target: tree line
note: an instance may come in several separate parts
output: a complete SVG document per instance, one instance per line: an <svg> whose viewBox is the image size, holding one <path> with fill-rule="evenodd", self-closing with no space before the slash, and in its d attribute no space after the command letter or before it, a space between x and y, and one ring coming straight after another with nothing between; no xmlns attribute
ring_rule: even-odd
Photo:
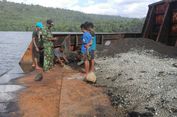
<svg viewBox="0 0 177 117"><path fill-rule="evenodd" d="M44 7L37 5L27 5L22 3L20 4L18 3L8 2L5 0L1 1L0 2L0 31L29 31L33 30L34 27L36 22L40 21L44 21L48 19L53 19L55 23L55 27L54 27L53 31L68 32L76 32L80 31L80 24L85 22L86 21L94 22L96 29L97 32L141 32L144 20L144 19L133 18L129 18L117 16L101 15L87 14L83 14L85 13L75 11L62 9L58 8L50 8Z"/></svg>

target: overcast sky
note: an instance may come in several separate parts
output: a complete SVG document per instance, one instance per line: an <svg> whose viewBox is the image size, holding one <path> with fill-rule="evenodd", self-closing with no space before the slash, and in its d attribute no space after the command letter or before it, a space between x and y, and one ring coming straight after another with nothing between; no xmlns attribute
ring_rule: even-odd
<svg viewBox="0 0 177 117"><path fill-rule="evenodd" d="M44 6L48 7L61 8L73 10L80 11L85 13L100 14L122 16L128 17L132 17L141 18L146 16L149 4L159 1L162 1L160 0L8 0L6 1L11 1L13 2L31 4Z"/></svg>

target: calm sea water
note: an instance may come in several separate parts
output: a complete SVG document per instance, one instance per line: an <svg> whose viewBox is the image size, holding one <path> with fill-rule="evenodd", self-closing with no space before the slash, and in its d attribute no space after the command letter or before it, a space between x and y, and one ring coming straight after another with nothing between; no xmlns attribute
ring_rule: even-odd
<svg viewBox="0 0 177 117"><path fill-rule="evenodd" d="M18 64L20 60L28 46L31 41L31 37L32 33L30 32L0 32L0 103L0 116L3 116L3 112L4 113L10 112L9 111L7 107L14 102L15 104L15 96L16 98L15 92L23 88L22 86L14 84L13 82L10 82L10 80L14 79L23 75L24 75L23 72L19 66L19 64Z"/></svg>
<svg viewBox="0 0 177 117"><path fill-rule="evenodd" d="M2 75L7 72L8 75L8 73L13 71L17 73L22 73L21 69L20 69L18 64L20 60L20 59L23 55L29 44L31 40L31 32L0 32L0 79L2 79L2 78L7 75ZM4 81L0 80L0 84L3 83L3 82Z"/></svg>

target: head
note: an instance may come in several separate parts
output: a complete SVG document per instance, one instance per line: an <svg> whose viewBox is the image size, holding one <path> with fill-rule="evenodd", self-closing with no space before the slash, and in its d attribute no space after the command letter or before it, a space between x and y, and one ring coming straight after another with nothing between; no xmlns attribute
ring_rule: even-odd
<svg viewBox="0 0 177 117"><path fill-rule="evenodd" d="M43 26L42 22L37 22L36 24L36 28L39 30L43 28Z"/></svg>
<svg viewBox="0 0 177 117"><path fill-rule="evenodd" d="M62 52L64 51L64 46L63 45L59 48L61 53Z"/></svg>
<svg viewBox="0 0 177 117"><path fill-rule="evenodd" d="M81 24L80 27L82 32L85 32L86 30L86 25L85 24Z"/></svg>
<svg viewBox="0 0 177 117"><path fill-rule="evenodd" d="M46 22L46 26L49 28L52 28L50 27L54 26L54 22L50 19L49 18Z"/></svg>
<svg viewBox="0 0 177 117"><path fill-rule="evenodd" d="M92 31L93 31L94 27L93 23L91 22L85 22L84 24L86 25L87 29L87 30Z"/></svg>

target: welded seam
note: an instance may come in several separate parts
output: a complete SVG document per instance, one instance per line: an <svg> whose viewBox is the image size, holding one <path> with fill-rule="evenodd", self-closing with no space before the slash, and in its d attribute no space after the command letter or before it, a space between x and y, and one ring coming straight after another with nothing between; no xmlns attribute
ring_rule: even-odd
<svg viewBox="0 0 177 117"><path fill-rule="evenodd" d="M59 96L58 109L58 117L60 117L60 111L61 97L63 84L63 81L64 73L62 68L61 76L61 80L60 85L61 83L59 90Z"/></svg>

